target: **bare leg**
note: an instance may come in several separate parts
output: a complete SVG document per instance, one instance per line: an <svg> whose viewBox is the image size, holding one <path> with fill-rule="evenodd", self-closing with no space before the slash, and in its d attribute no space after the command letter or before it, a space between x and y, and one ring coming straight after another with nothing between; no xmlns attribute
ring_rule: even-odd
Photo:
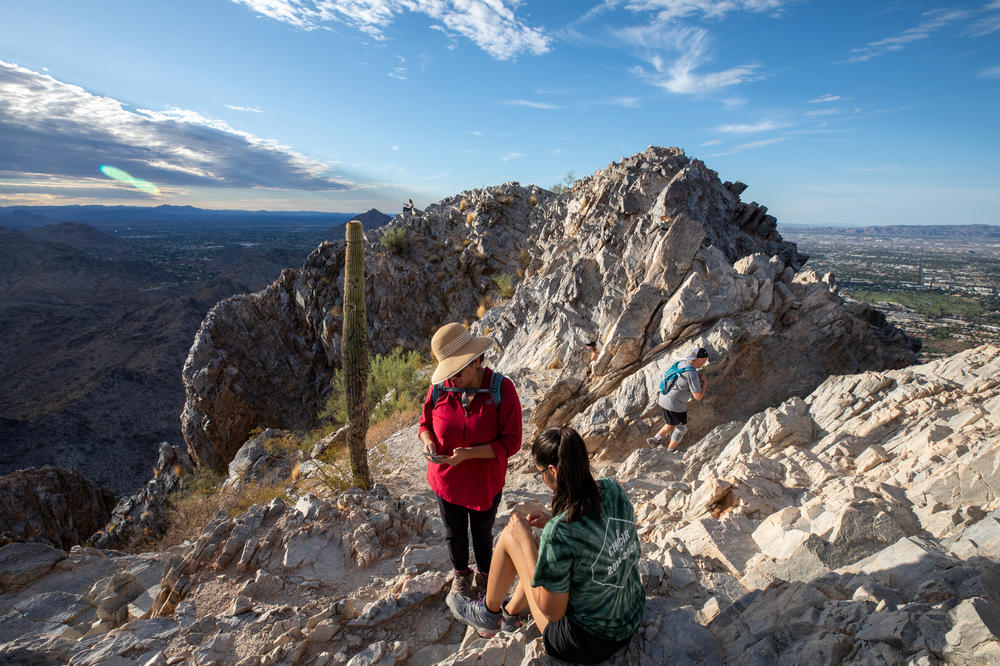
<svg viewBox="0 0 1000 666"><path fill-rule="evenodd" d="M519 579L518 591L507 605L508 612L517 613L522 611L526 600L539 631L543 631L549 621L537 604L531 585L538 556L538 546L530 528L523 520L513 519L501 533L494 551L486 598L487 608L498 608L503 600L503 596L516 574ZM494 572L501 575L495 577Z"/></svg>
<svg viewBox="0 0 1000 666"><path fill-rule="evenodd" d="M676 426L668 424L665 424L656 434L661 438L665 438L672 433Z"/></svg>

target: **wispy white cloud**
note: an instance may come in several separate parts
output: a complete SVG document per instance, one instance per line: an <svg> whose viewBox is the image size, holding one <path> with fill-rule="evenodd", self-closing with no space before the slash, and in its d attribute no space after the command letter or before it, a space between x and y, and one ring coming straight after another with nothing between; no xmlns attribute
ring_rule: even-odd
<svg viewBox="0 0 1000 666"><path fill-rule="evenodd" d="M982 78L1000 78L1000 65L988 68L981 71L977 74L977 77Z"/></svg>
<svg viewBox="0 0 1000 666"><path fill-rule="evenodd" d="M511 60L524 53L538 55L550 50L551 38L540 29L529 26L517 18L512 8L521 4L516 0L232 0L263 16L307 30L324 27L332 23L341 23L356 29L379 41L386 40L384 30L396 16L406 12L421 13L444 25L431 27L447 33L462 35L497 60Z"/></svg>
<svg viewBox="0 0 1000 666"><path fill-rule="evenodd" d="M714 128L714 132L738 134L744 134L764 132L784 128L790 126L786 123L782 123L771 121L764 121L754 124L725 124Z"/></svg>
<svg viewBox="0 0 1000 666"><path fill-rule="evenodd" d="M477 137L479 136L483 136L483 132L482 131L474 130L467 130L467 133Z"/></svg>
<svg viewBox="0 0 1000 666"><path fill-rule="evenodd" d="M712 154L708 157L715 157L728 155L746 151L747 150L763 147L788 140L789 137L776 137L773 138L746 143L738 145L727 151Z"/></svg>
<svg viewBox="0 0 1000 666"><path fill-rule="evenodd" d="M707 31L701 28L678 28L662 25L625 28L619 33L626 41L648 49L642 57L652 66L654 71L648 72L641 67L634 67L631 71L651 84L677 94L701 94L738 84L763 78L758 63L750 63L715 72L701 73L697 72L708 60L708 51L711 39ZM681 54L669 64L663 54L654 49L668 49Z"/></svg>
<svg viewBox="0 0 1000 666"><path fill-rule="evenodd" d="M827 103L831 102L840 101L844 98L838 95L834 95L830 93L826 93L816 98L812 99L807 102L810 104Z"/></svg>
<svg viewBox="0 0 1000 666"><path fill-rule="evenodd" d="M727 14L736 11L744 11L756 13L765 12L779 13L788 2L784 0L629 0L626 8L638 12L653 12L657 21L663 22L679 18L698 15L711 19L721 19ZM615 2L607 4L619 4Z"/></svg>
<svg viewBox="0 0 1000 666"><path fill-rule="evenodd" d="M398 151L400 147L399 145L394 145L390 147L391 152L392 151Z"/></svg>
<svg viewBox="0 0 1000 666"><path fill-rule="evenodd" d="M639 108L641 102L640 98L627 96L619 96L600 99L592 100L582 104L583 109L597 106L616 106L624 108Z"/></svg>
<svg viewBox="0 0 1000 666"><path fill-rule="evenodd" d="M738 97L735 97L722 100L724 109L729 110L741 108L747 104L747 100L744 98Z"/></svg>
<svg viewBox="0 0 1000 666"><path fill-rule="evenodd" d="M830 108L824 109L816 109L805 112L805 115L811 117L816 117L834 115L840 114L842 112L840 109Z"/></svg>
<svg viewBox="0 0 1000 666"><path fill-rule="evenodd" d="M407 68L400 66L393 68L387 75L388 77L403 81L408 80L407 72Z"/></svg>
<svg viewBox="0 0 1000 666"><path fill-rule="evenodd" d="M706 141L700 144L701 147L705 147L710 146L717 145L722 143L722 139L714 139Z"/></svg>
<svg viewBox="0 0 1000 666"><path fill-rule="evenodd" d="M509 152L501 156L501 160L505 162L520 158L525 157L525 154L520 152Z"/></svg>
<svg viewBox="0 0 1000 666"><path fill-rule="evenodd" d="M93 178L101 164L109 164L161 186L241 187L286 188L304 190L350 190L357 185L329 176L329 165L304 156L275 141L234 129L224 122L190 110L171 108L164 110L128 109L118 100L92 94L81 87L56 80L51 76L0 60L0 134L6 141L0 156L0 172L44 174L64 178Z"/></svg>
<svg viewBox="0 0 1000 666"><path fill-rule="evenodd" d="M510 106L519 106L538 109L549 110L555 110L562 109L562 106L549 103L529 100L518 99L516 100L508 100L504 101L504 104Z"/></svg>
<svg viewBox="0 0 1000 666"><path fill-rule="evenodd" d="M258 107L247 107L235 105L228 105L228 104L224 107L236 111L243 112L262 113L262 110Z"/></svg>
<svg viewBox="0 0 1000 666"><path fill-rule="evenodd" d="M1000 30L1000 14L995 14L979 19L972 24L968 32L972 36L978 37L988 35ZM986 9L996 10L1000 10L1000 4L994 3Z"/></svg>
<svg viewBox="0 0 1000 666"><path fill-rule="evenodd" d="M851 49L851 55L844 63L861 63L886 54L903 50L912 44L929 38L936 32L960 22L965 21L974 16L974 12L970 10L958 9L934 9L923 14L924 20L916 26L905 30L897 35L872 42L863 47Z"/></svg>

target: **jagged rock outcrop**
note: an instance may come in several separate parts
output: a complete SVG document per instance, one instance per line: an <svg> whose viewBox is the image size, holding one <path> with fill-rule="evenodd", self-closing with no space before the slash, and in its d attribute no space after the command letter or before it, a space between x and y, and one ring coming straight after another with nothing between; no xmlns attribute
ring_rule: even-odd
<svg viewBox="0 0 1000 666"><path fill-rule="evenodd" d="M193 465L185 449L161 441L158 448L158 458L153 470L153 476L139 492L124 498L116 505L109 519L89 540L94 547L105 549L119 549L145 541L153 540L161 534L166 525L169 495L181 489L185 475L193 472Z"/></svg>
<svg viewBox="0 0 1000 666"><path fill-rule="evenodd" d="M743 422L723 423L679 455L641 447L622 461L600 464L598 474L615 476L633 499L643 544L640 572L647 594L645 618L633 640L609 662L616 666L659 663L984 664L1000 659L1000 423L1000 347L985 346L925 365L830 378L805 398L792 398ZM89 548L66 552L41 544L11 544L0 549L0 659L81 664L120 663L319 664L552 664L534 627L481 639L451 617L444 602L448 561L433 498L419 483L422 460L412 427L390 438L373 459L373 473L396 490L348 491L328 500L307 494L214 519L196 540L161 554L130 556ZM526 451L514 457L498 520L500 528L514 508L545 501Z"/></svg>
<svg viewBox="0 0 1000 666"><path fill-rule="evenodd" d="M781 239L765 207L738 199L746 185L720 182L715 172L675 148L651 148L585 178L563 195L512 183L463 193L393 220L407 231L408 247L395 254L372 238L367 249L369 338L376 353L399 345L423 349L436 327L447 321L475 320L480 306L484 312L474 329L495 336L505 351L490 363L507 374L544 383L545 392L535 413L536 424L573 421L591 444L613 455L627 454L639 431L648 431L658 414L652 392L668 359L690 344L704 343L713 353L709 398L692 412L692 438L722 422L746 416L793 395L804 396L830 374L902 366L913 362L919 343L867 312L843 306L832 279L801 270L806 257ZM183 370L187 400L181 422L194 461L223 471L251 430L261 427L292 428L312 419L322 401L332 372L339 365L344 243L323 243L298 270L288 270L264 292L223 301L210 312L197 335ZM518 275L514 297L489 310L498 296L492 282L498 274ZM589 373L581 347L589 339L599 339L602 354ZM548 370L561 367L561 377Z"/></svg>
<svg viewBox="0 0 1000 666"><path fill-rule="evenodd" d="M111 491L93 483L77 472L62 468L45 467L25 469L0 477L0 545L16 542L41 542L65 550L82 542L107 522L115 505L115 496Z"/></svg>

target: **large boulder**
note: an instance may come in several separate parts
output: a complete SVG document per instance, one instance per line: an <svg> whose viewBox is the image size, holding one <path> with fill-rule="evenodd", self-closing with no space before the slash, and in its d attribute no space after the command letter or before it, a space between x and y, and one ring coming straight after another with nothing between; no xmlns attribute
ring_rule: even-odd
<svg viewBox="0 0 1000 666"><path fill-rule="evenodd" d="M0 545L16 542L42 542L64 550L82 542L106 523L115 505L115 497L111 491L91 482L78 472L61 468L46 467L25 469L0 477Z"/></svg>

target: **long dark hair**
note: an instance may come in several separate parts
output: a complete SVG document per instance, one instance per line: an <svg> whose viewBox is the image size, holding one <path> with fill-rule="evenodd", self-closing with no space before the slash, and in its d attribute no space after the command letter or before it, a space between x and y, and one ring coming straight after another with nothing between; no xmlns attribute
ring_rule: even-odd
<svg viewBox="0 0 1000 666"><path fill-rule="evenodd" d="M598 487L590 471L589 456L582 438L574 429L568 426L548 428L537 436L532 445L532 453L535 464L544 468L550 465L556 467L557 472L553 503L553 513L557 514L566 511L566 522L573 522L587 516L596 520L600 519L601 498Z"/></svg>

